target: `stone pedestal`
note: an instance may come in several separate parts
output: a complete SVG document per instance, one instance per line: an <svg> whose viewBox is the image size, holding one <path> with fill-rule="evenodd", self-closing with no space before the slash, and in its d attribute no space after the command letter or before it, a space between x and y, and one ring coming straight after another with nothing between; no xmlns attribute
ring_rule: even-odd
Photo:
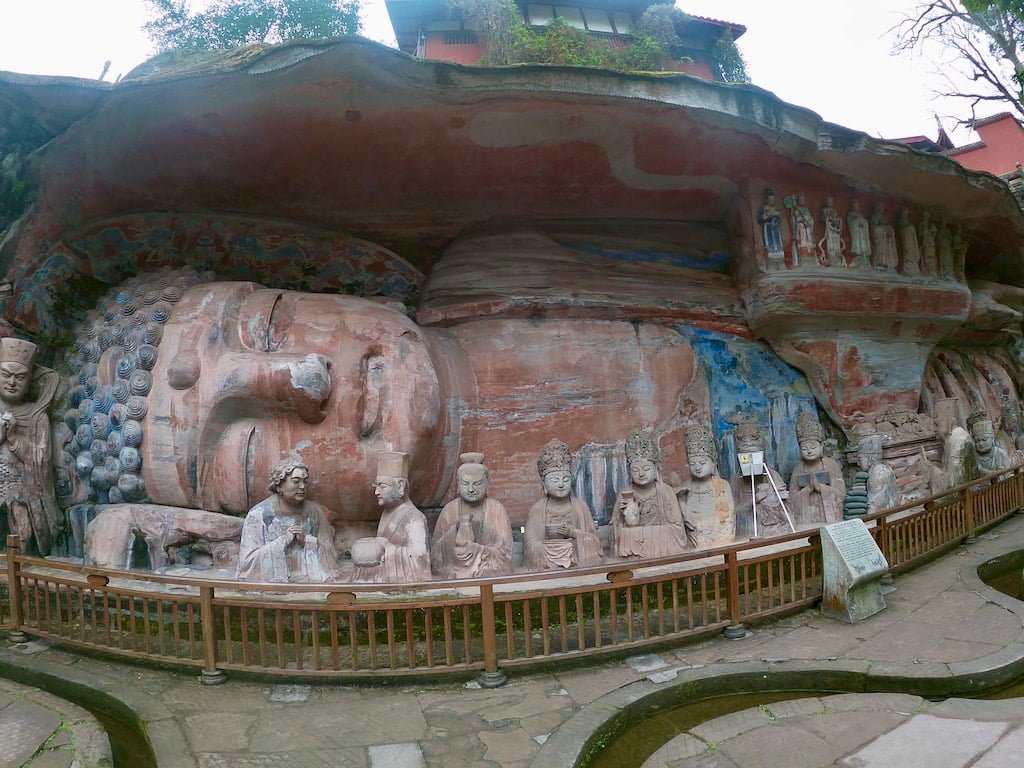
<svg viewBox="0 0 1024 768"><path fill-rule="evenodd" d="M888 569L888 563L861 519L854 519L825 526L820 529L824 569L824 588L822 611L827 616L850 623L857 623L883 610L885 606L880 580Z"/></svg>

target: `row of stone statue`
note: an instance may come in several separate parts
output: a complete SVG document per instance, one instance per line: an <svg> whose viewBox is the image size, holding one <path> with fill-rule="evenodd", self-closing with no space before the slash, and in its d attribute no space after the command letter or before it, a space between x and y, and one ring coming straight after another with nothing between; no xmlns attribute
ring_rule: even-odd
<svg viewBox="0 0 1024 768"><path fill-rule="evenodd" d="M650 559L732 544L737 539L737 521L756 515L755 532L760 538L843 520L846 489L838 462L823 456L824 430L813 414L805 413L796 421L802 459L792 476L789 489L775 471L762 465L754 475L737 477L732 486L719 475L714 436L708 428L695 425L684 432L690 477L678 490L660 480L660 452L650 432L634 431L624 441L630 484L618 493L611 518L610 553L613 557ZM489 475L481 453L463 453L457 476L458 495L441 510L431 539L425 516L409 499L408 457L401 452L380 453L374 491L382 512L376 536L355 541L351 547L352 581L367 583L419 582L436 577L454 579L498 576L512 573L513 534L504 505L489 496ZM309 471L301 462L283 462L273 471L269 485L273 495L250 510L243 525L238 570L239 579L263 582L336 580L341 576L332 527L325 509L305 498ZM523 536L523 556L525 568L536 571L592 565L603 560L603 548L589 505L572 493L571 452L567 444L554 439L543 448L536 463L545 493L529 510ZM735 438L739 452L764 452L760 429L754 421L737 427ZM893 470L889 470L884 500L874 493L864 506L865 513L880 504L895 506ZM875 453L861 449L863 469L881 461L881 440Z"/></svg>
<svg viewBox="0 0 1024 768"><path fill-rule="evenodd" d="M915 225L908 208L901 208L897 224L893 224L886 213L884 203L876 202L869 217L864 216L857 200L850 201L844 232L844 220L835 206L834 197L825 197L819 218L822 230L819 237L814 217L802 193L785 197L784 206L789 210L790 243L789 264L791 268L811 265L868 269L914 276L929 276L947 280L963 280L967 246L960 226L937 225L925 210ZM774 190L766 189L758 217L768 269L783 269L787 263L782 231L783 214L777 206Z"/></svg>

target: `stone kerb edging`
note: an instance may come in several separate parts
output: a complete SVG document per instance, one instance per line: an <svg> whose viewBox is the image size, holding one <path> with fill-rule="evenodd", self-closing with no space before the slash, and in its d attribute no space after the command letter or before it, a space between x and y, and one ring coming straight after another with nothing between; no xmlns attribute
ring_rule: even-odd
<svg viewBox="0 0 1024 768"><path fill-rule="evenodd" d="M1024 675L1024 603L987 586L976 573L981 562L971 561L958 568L958 579L984 600L1003 608L1019 618L1022 628L1015 639L996 652L974 660L958 662L880 662L856 659L788 660L719 662L696 668L676 668L673 680L655 683L649 678L630 683L589 703L558 728L541 747L529 768L567 768L598 747L598 739L614 738L639 721L666 708L726 694L786 690L807 690L809 698L817 692L846 693L905 693L928 698L967 697L1004 685ZM1022 549L1018 544L984 559L988 560Z"/></svg>
<svg viewBox="0 0 1024 768"><path fill-rule="evenodd" d="M134 723L141 727L159 768L197 768L197 763L191 752L185 734L171 711L156 698L132 686L129 678L125 681L116 681L90 673L72 666L58 665L18 653L3 642L0 646L0 676L21 684L36 687L81 706L101 709L122 722Z"/></svg>

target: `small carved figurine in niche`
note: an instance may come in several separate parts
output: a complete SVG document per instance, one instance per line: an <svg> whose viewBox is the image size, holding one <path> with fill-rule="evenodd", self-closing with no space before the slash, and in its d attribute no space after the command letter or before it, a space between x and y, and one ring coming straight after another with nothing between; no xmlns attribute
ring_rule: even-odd
<svg viewBox="0 0 1024 768"><path fill-rule="evenodd" d="M463 453L457 475L458 497L444 505L436 524L431 551L432 566L435 572L445 578L476 578L509 574L512 570L511 555L513 541L510 522L504 505L488 496L490 477L488 468L483 464L483 453Z"/></svg>
<svg viewBox="0 0 1024 768"><path fill-rule="evenodd" d="M781 213L776 206L774 189L768 188L764 192L764 201L758 213L758 222L761 226L767 264L767 270L781 269L784 265L785 254L782 239L781 226L782 218Z"/></svg>
<svg viewBox="0 0 1024 768"><path fill-rule="evenodd" d="M748 538L753 535L753 507L756 499L757 519L757 537L764 538L790 533L790 527L781 500L788 497L787 486L776 470L764 463L764 472L754 478L752 496L751 479L736 473L731 480L735 509L737 537ZM764 452L764 444L760 427L757 422L750 418L738 423L734 432L734 441L738 453ZM778 496L772 486L772 480L779 492Z"/></svg>
<svg viewBox="0 0 1024 768"><path fill-rule="evenodd" d="M1013 451L1024 450L1024 435L1020 430L1020 414L1019 407L1013 402L1007 398L1003 402L1001 409L1001 418L1000 427L997 437L997 443L1012 457Z"/></svg>
<svg viewBox="0 0 1024 768"><path fill-rule="evenodd" d="M242 580L265 582L321 583L336 580L339 575L337 554L334 545L334 531L324 507L305 498L310 470L300 459L281 461L271 472L268 487L272 495L250 509L243 524L237 577Z"/></svg>
<svg viewBox="0 0 1024 768"><path fill-rule="evenodd" d="M377 475L374 484L374 493L383 512L379 522L376 537L360 539L353 543L351 551L355 568L352 580L358 582L387 583L419 582L431 579L430 557L427 542L427 528L425 516L409 499L409 456L400 452L381 452L378 457Z"/></svg>
<svg viewBox="0 0 1024 768"><path fill-rule="evenodd" d="M951 232L944 222L939 228L936 237L936 243L939 266L939 275L942 279L949 280L955 279L955 267L953 247L953 240Z"/></svg>
<svg viewBox="0 0 1024 768"><path fill-rule="evenodd" d="M55 538L63 528L63 514L56 502L51 457L51 433L47 410L55 398L60 378L55 371L34 364L37 346L30 342L11 337L0 338L0 522L20 538L22 551L28 554L44 556L50 553Z"/></svg>
<svg viewBox="0 0 1024 768"><path fill-rule="evenodd" d="M545 495L533 505L528 513L524 538L524 559L531 570L549 570L597 564L602 558L602 548L590 510L586 502L571 493L571 453L567 445L559 440L551 440L541 451L537 460L537 468L543 484Z"/></svg>
<svg viewBox="0 0 1024 768"><path fill-rule="evenodd" d="M790 484L790 504L796 528L810 528L843 520L843 506L846 490L841 469L835 461L823 456L824 430L814 414L805 411L797 417L796 429L802 461L793 469Z"/></svg>
<svg viewBox="0 0 1024 768"><path fill-rule="evenodd" d="M850 266L857 268L870 268L872 251L869 224L861 212L859 201L853 200L850 204L847 220L850 237L850 249L851 259Z"/></svg>
<svg viewBox="0 0 1024 768"><path fill-rule="evenodd" d="M898 506L901 501L901 494L894 472L890 466L883 461L883 435L875 434L862 437L858 446L858 464L860 471L866 473L867 504L866 513L871 514Z"/></svg>
<svg viewBox="0 0 1024 768"><path fill-rule="evenodd" d="M966 254L968 246L963 234L961 225L957 225L953 233L952 241L953 257L953 275L955 279L961 282L966 282L965 270L966 260Z"/></svg>
<svg viewBox="0 0 1024 768"><path fill-rule="evenodd" d="M825 200L821 213L821 219L823 224L824 232L822 239L818 242L819 264L830 266L844 266L843 252L845 244L842 236L843 224L842 218L834 205L834 198L830 196L825 198Z"/></svg>
<svg viewBox="0 0 1024 768"><path fill-rule="evenodd" d="M684 436L691 478L683 484L677 493L686 522L693 526L697 548L710 548L730 545L735 540L736 528L732 488L718 473L716 448L713 434L710 429L702 426L694 426L687 429Z"/></svg>
<svg viewBox="0 0 1024 768"><path fill-rule="evenodd" d="M929 212L925 211L921 216L921 220L918 226L918 232L921 260L921 273L929 276L938 276L940 272L936 247L937 226L931 221Z"/></svg>
<svg viewBox="0 0 1024 768"><path fill-rule="evenodd" d="M993 422L984 410L979 409L973 412L967 421L974 447L978 469L981 474L986 474L1006 469L1012 465L1009 454L1002 448L996 444Z"/></svg>
<svg viewBox="0 0 1024 768"><path fill-rule="evenodd" d="M815 260L814 219L812 214L805 202L804 193L800 193L794 197L787 197L785 201L786 205L790 210L792 242L791 247L792 267L798 267L803 260Z"/></svg>
<svg viewBox="0 0 1024 768"><path fill-rule="evenodd" d="M874 255L874 266L877 270L888 271L895 271L898 267L898 256L895 233L892 225L885 214L884 203L876 202L870 219L872 234L872 248Z"/></svg>
<svg viewBox="0 0 1024 768"><path fill-rule="evenodd" d="M899 228L902 257L902 273L908 275L915 276L921 273L920 264L921 258L916 228L910 220L909 210L905 207L900 210Z"/></svg>
<svg viewBox="0 0 1024 768"><path fill-rule="evenodd" d="M942 443L942 464L932 465L930 484L933 495L941 493L948 489L962 484L976 474L977 466L974 447L970 434L958 424L958 398L941 398L936 401L935 408L936 432Z"/></svg>
<svg viewBox="0 0 1024 768"><path fill-rule="evenodd" d="M679 554L692 546L687 536L685 520L675 493L670 486L659 479L660 452L650 432L635 430L628 435L625 442L625 451L631 482L629 486L618 493L613 511L612 522L614 553L621 557L657 558Z"/></svg>

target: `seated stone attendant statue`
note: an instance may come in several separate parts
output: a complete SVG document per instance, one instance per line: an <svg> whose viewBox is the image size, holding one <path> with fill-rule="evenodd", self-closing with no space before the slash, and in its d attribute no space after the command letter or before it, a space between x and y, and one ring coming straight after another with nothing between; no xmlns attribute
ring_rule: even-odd
<svg viewBox="0 0 1024 768"><path fill-rule="evenodd" d="M650 433L637 430L628 435L625 442L625 452L631 483L619 493L612 514L613 545L615 554L621 557L655 558L680 554L692 546L687 537L684 517L675 493L671 487L659 479L658 469L660 453Z"/></svg>
<svg viewBox="0 0 1024 768"><path fill-rule="evenodd" d="M48 555L65 519L55 499L51 453L51 433L47 410L55 396L60 377L55 371L34 364L37 347L33 343L11 337L0 338L0 524L5 523L7 532L17 534L20 538L22 551L31 555ZM5 535L0 541L1 547L6 539Z"/></svg>
<svg viewBox="0 0 1024 768"><path fill-rule="evenodd" d="M510 522L504 506L498 501L488 497L490 475L481 453L465 453L460 455L461 464L457 473L458 497L444 505L436 524L431 552L432 566L435 572L445 578L474 578L503 575L511 572L512 535Z"/></svg>
<svg viewBox="0 0 1024 768"><path fill-rule="evenodd" d="M791 532L783 504L788 495L786 484L776 470L764 463L762 474L755 476L751 488L751 478L738 473L731 478L738 536L742 538L752 537L754 533L753 522L754 501L756 500L757 522L757 538L766 538ZM737 453L764 452L764 443L760 427L754 419L744 419L738 423L734 433L734 439Z"/></svg>
<svg viewBox="0 0 1024 768"><path fill-rule="evenodd" d="M399 452L382 452L378 458L378 469L373 491L383 512L379 522L376 537L360 539L353 543L352 556L355 567L352 580L356 582L385 583L417 582L432 579L427 541L427 528L425 516L409 499L409 456Z"/></svg>
<svg viewBox="0 0 1024 768"><path fill-rule="evenodd" d="M975 451L975 455L979 472L985 474L995 472L1009 468L1012 464L1010 457L1006 450L996 444L994 426L992 421L985 411L979 409L973 412L969 418L968 425Z"/></svg>
<svg viewBox="0 0 1024 768"><path fill-rule="evenodd" d="M997 434L997 444L1001 447L1010 455L1012 461L1014 452L1024 450L1024 434L1020 430L1020 419L1018 406L1008 400L1002 403L1001 412L1000 428Z"/></svg>
<svg viewBox="0 0 1024 768"><path fill-rule="evenodd" d="M592 565L602 560L602 548L590 510L586 502L571 493L571 453L567 445L559 440L551 440L541 451L537 460L537 467L543 484L545 495L533 505L528 513L524 539L524 558L530 570L543 570Z"/></svg>
<svg viewBox="0 0 1024 768"><path fill-rule="evenodd" d="M272 495L249 510L243 524L239 556L238 577L241 581L315 583L333 581L339 576L337 556L334 546L334 532L325 509L320 505L306 499L309 469L301 460L284 460L272 470L268 485Z"/></svg>
<svg viewBox="0 0 1024 768"><path fill-rule="evenodd" d="M858 465L860 470L867 473L866 487L867 491L867 501L866 514L871 514L898 506L901 502L901 495L895 474L891 467L883 461L883 436L878 434L862 436L858 446Z"/></svg>
<svg viewBox="0 0 1024 768"><path fill-rule="evenodd" d="M790 507L796 528L811 528L843 520L843 506L846 490L841 469L836 461L823 455L824 430L814 414L805 411L798 416L796 426L797 438L800 446L801 460L793 470L790 483Z"/></svg>
<svg viewBox="0 0 1024 768"><path fill-rule="evenodd" d="M959 415L958 398L941 398L935 402L935 416L937 435L941 442L942 450L941 463L930 465L930 489L933 494L938 494L966 482L978 474L976 452L970 434L958 424ZM927 460L922 449L922 459Z"/></svg>
<svg viewBox="0 0 1024 768"><path fill-rule="evenodd" d="M734 512L734 503L731 486L718 473L716 448L713 435L709 427L695 426L687 429L684 436L691 478L683 484L677 493L686 521L693 526L697 548L709 548L726 546L734 542L736 534L736 524Z"/></svg>

